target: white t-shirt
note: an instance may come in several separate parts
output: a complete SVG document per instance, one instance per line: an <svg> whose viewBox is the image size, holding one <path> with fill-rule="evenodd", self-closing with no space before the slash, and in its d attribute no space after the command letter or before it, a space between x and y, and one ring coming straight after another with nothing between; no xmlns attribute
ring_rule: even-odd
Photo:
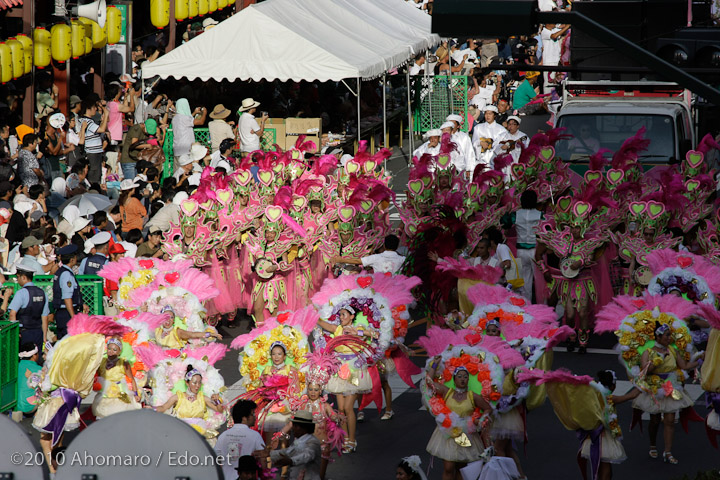
<svg viewBox="0 0 720 480"><path fill-rule="evenodd" d="M261 435L244 424L235 424L234 426L221 434L218 438L215 446L215 450L218 456L223 456L227 462L228 459L230 464L222 466L225 479L237 478L237 474L236 470L239 458L246 455L252 455L253 451L265 449L265 444Z"/></svg>
<svg viewBox="0 0 720 480"><path fill-rule="evenodd" d="M409 75L420 75L423 70L423 66L418 65L417 63L413 62L409 69Z"/></svg>
<svg viewBox="0 0 720 480"><path fill-rule="evenodd" d="M260 139L258 135L251 132L259 132L261 127L253 115L249 113L245 112L240 116L239 123L238 134L239 134L242 152L251 152L260 149Z"/></svg>
<svg viewBox="0 0 720 480"><path fill-rule="evenodd" d="M395 251L385 251L381 253L360 258L364 267L372 267L375 273L386 273L397 274L405 261L405 257L400 255Z"/></svg>
<svg viewBox="0 0 720 480"><path fill-rule="evenodd" d="M506 260L512 261L512 256L510 248L505 244L498 244L495 253L493 256L496 265L499 266Z"/></svg>
<svg viewBox="0 0 720 480"><path fill-rule="evenodd" d="M191 149L192 145L195 141L194 126L194 117L190 115L181 115L179 114L174 116L172 120L173 136L173 155L176 157L189 153Z"/></svg>
<svg viewBox="0 0 720 480"><path fill-rule="evenodd" d="M125 241L119 242L119 244L123 246L126 251L126 252L124 256L128 258L135 258L135 255L137 251L138 247L136 244Z"/></svg>
<svg viewBox="0 0 720 480"><path fill-rule="evenodd" d="M234 172L232 167L228 161L224 158L222 156L219 150L217 150L211 154L211 158L209 166L214 169L220 168L224 168L227 174Z"/></svg>
<svg viewBox="0 0 720 480"><path fill-rule="evenodd" d="M542 45L542 64L548 66L554 66L560 64L561 52L561 46L562 42L560 37L556 40L551 39L551 35L560 31L560 28L555 27L551 30L544 27L541 33Z"/></svg>

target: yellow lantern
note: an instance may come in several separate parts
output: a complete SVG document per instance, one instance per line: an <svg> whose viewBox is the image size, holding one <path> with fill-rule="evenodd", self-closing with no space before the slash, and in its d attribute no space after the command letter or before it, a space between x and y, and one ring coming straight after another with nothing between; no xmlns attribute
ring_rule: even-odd
<svg viewBox="0 0 720 480"><path fill-rule="evenodd" d="M0 82L4 84L10 81L12 78L13 71L12 66L12 58L10 48L5 42L0 42Z"/></svg>
<svg viewBox="0 0 720 480"><path fill-rule="evenodd" d="M165 27L169 24L169 18L170 0L151 0L150 5L151 23L159 29L163 29Z"/></svg>
<svg viewBox="0 0 720 480"><path fill-rule="evenodd" d="M51 33L43 27L36 27L33 33L34 59L34 64L36 67L41 69L47 67L51 61Z"/></svg>
<svg viewBox="0 0 720 480"><path fill-rule="evenodd" d="M215 12L218 8L218 0L209 0L209 12L211 13Z"/></svg>
<svg viewBox="0 0 720 480"><path fill-rule="evenodd" d="M32 72L33 56L33 42L27 35L23 34L17 34L16 40L22 44L24 56L24 74L28 74Z"/></svg>
<svg viewBox="0 0 720 480"><path fill-rule="evenodd" d="M189 0L175 0L175 19L178 21L182 21L188 18L189 14Z"/></svg>
<svg viewBox="0 0 720 480"><path fill-rule="evenodd" d="M228 0L217 0L218 5L218 9L223 9L227 7L228 5Z"/></svg>
<svg viewBox="0 0 720 480"><path fill-rule="evenodd" d="M192 19L197 16L198 16L199 12L199 0L189 0L189 8L188 10L189 18Z"/></svg>
<svg viewBox="0 0 720 480"><path fill-rule="evenodd" d="M7 45L10 49L11 53L12 65L12 75L14 79L21 77L24 73L24 56L23 45L13 37L8 39Z"/></svg>
<svg viewBox="0 0 720 480"><path fill-rule="evenodd" d="M58 62L63 63L72 57L73 52L72 41L72 29L68 24L61 23L53 26L51 30L51 50L53 59Z"/></svg>
<svg viewBox="0 0 720 480"><path fill-rule="evenodd" d="M107 15L105 28L107 39L107 43L111 45L119 42L122 35L122 13L118 8L114 6L107 7Z"/></svg>
<svg viewBox="0 0 720 480"><path fill-rule="evenodd" d="M77 20L71 20L71 34L72 56L73 59L76 59L84 55L86 50L85 43L85 27L82 23Z"/></svg>
<svg viewBox="0 0 720 480"><path fill-rule="evenodd" d="M85 46L86 54L90 53L93 48L101 48L105 46L106 42L106 38L104 30L100 27L98 23L87 18L79 17L78 22L82 23L85 29Z"/></svg>
<svg viewBox="0 0 720 480"><path fill-rule="evenodd" d="M199 0L198 3L198 12L200 16L204 16L208 14L209 12L209 1L207 0Z"/></svg>

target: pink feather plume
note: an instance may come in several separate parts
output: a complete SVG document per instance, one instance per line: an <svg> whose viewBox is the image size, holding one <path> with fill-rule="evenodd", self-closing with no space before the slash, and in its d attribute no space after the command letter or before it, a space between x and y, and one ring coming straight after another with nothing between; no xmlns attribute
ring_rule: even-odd
<svg viewBox="0 0 720 480"><path fill-rule="evenodd" d="M112 317L102 316L91 316L84 314L77 314L68 321L67 329L68 335L78 335L84 333L102 334L108 336L123 335L131 331L131 328L122 325L116 322Z"/></svg>
<svg viewBox="0 0 720 480"><path fill-rule="evenodd" d="M147 344L134 347L134 353L148 369L152 369L158 364L168 358L169 358L165 350L161 347L153 343L149 343Z"/></svg>
<svg viewBox="0 0 720 480"><path fill-rule="evenodd" d="M525 360L519 352L511 347L509 343L499 337L484 335L478 346L496 355L504 369L513 368L524 364Z"/></svg>
<svg viewBox="0 0 720 480"><path fill-rule="evenodd" d="M545 372L541 370L536 369L532 371L521 372L518 377L518 382L523 382L527 381L536 385L540 385L546 383L562 383L574 385L588 385L595 380L591 377L586 375L579 376L573 374L570 370L564 369L560 369Z"/></svg>
<svg viewBox="0 0 720 480"><path fill-rule="evenodd" d="M478 280L493 285L497 283L503 274L501 269L484 265L472 266L466 259L461 257L456 260L451 257L445 257L443 262L438 262L436 266L436 270L449 274L457 278L466 278L472 280Z"/></svg>
<svg viewBox="0 0 720 480"><path fill-rule="evenodd" d="M474 305L487 305L489 304L498 305L506 302L512 295L507 289L501 286L492 284L491 285L480 283L469 288L467 292L468 300Z"/></svg>
<svg viewBox="0 0 720 480"><path fill-rule="evenodd" d="M307 231L286 213L283 213L282 216L283 221L290 230L294 233L302 238L307 238Z"/></svg>
<svg viewBox="0 0 720 480"><path fill-rule="evenodd" d="M455 331L437 326L433 326L428 329L425 336L419 338L417 342L420 345L427 351L429 358L440 354L446 350L449 345L467 345L468 343L464 337L472 332L465 330Z"/></svg>
<svg viewBox="0 0 720 480"><path fill-rule="evenodd" d="M203 360L205 360L208 364L213 365L224 357L228 348L222 343L213 342L205 346L184 350L188 357Z"/></svg>
<svg viewBox="0 0 720 480"><path fill-rule="evenodd" d="M720 144L714 140L711 134L707 133L702 139L695 150L702 152L705 155L713 149L717 149L720 150Z"/></svg>

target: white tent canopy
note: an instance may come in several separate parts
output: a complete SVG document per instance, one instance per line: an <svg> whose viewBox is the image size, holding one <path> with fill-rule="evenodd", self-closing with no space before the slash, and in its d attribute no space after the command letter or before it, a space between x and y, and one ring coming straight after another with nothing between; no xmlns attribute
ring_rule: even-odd
<svg viewBox="0 0 720 480"><path fill-rule="evenodd" d="M440 42L439 36L431 34L431 17L403 0L269 0L244 9L218 25L153 62L143 64L143 78L156 76L208 80L300 80L338 81L349 78L374 78L393 68L402 65L415 55Z"/></svg>

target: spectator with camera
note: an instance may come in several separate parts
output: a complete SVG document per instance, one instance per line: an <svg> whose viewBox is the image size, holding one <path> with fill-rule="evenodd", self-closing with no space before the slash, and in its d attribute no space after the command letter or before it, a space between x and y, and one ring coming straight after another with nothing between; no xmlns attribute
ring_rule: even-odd
<svg viewBox="0 0 720 480"><path fill-rule="evenodd" d="M261 103L256 101L251 98L247 98L242 101L241 107L238 111L240 115L238 130L240 141L240 148L243 156L260 149L260 141L264 132L265 127L265 123L268 118L267 112L262 112L259 124L254 114Z"/></svg>
<svg viewBox="0 0 720 480"><path fill-rule="evenodd" d="M197 107L191 112L188 100L185 98L180 98L176 103L176 113L172 119L173 137L173 152L176 159L190 152L192 144L195 142L194 127L202 125L206 122L207 110L204 106Z"/></svg>
<svg viewBox="0 0 720 480"><path fill-rule="evenodd" d="M90 183L100 183L102 175L103 152L104 154L102 134L106 132L109 118L109 112L103 103L97 101L93 98L88 98L83 101L82 109L84 116L80 118L81 123L85 125L85 131L84 146L89 166L88 179ZM100 125L93 118L99 111L101 115Z"/></svg>

